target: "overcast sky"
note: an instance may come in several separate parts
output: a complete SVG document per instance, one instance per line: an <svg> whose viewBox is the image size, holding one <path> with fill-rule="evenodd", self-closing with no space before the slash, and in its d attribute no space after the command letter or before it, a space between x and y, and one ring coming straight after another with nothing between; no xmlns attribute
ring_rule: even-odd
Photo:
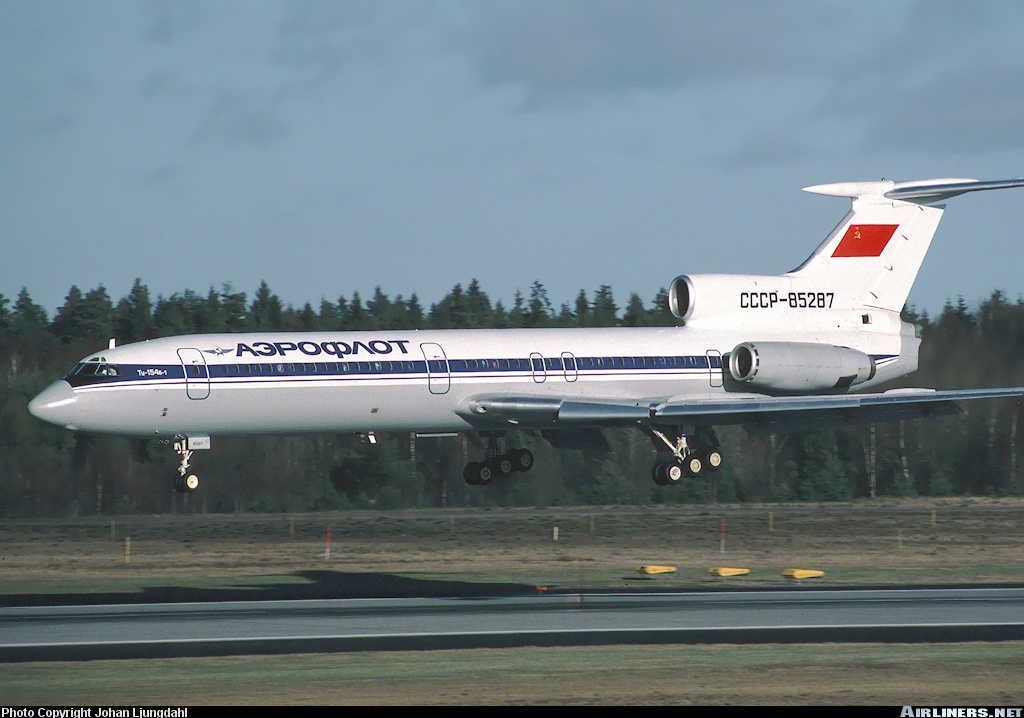
<svg viewBox="0 0 1024 718"><path fill-rule="evenodd" d="M539 279L557 306L607 283L621 307L633 291L648 302L678 274L704 272L781 273L798 266L848 210L849 200L801 193L803 186L836 181L949 177L1004 179L1024 173L1024 2L844 2L521 0L259 2L4 0L0 9L0 292L12 300L23 286L52 314L71 288L104 285L116 303L139 277L155 297L189 289L204 293L227 282L251 296L261 280L295 307L353 294L417 295L428 308L455 285L477 279L492 299L506 302ZM909 301L932 314L962 295L972 306L998 288L1015 300L1024 294L1024 192L1006 189L952 199Z"/></svg>

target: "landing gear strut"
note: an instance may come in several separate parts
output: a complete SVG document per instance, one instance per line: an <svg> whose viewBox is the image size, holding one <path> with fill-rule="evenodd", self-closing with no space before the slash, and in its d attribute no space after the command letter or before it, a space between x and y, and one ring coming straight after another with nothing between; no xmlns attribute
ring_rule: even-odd
<svg viewBox="0 0 1024 718"><path fill-rule="evenodd" d="M534 463L534 456L528 449L510 447L502 453L501 446L503 442L500 432L487 432L488 443L485 461L481 462L469 462L464 468L463 474L465 482L470 485L486 485L496 478L505 478L516 472L525 472L531 469Z"/></svg>
<svg viewBox="0 0 1024 718"><path fill-rule="evenodd" d="M651 439L660 450L666 446L673 456L671 461L657 461L652 470L652 478L658 485L665 486L677 485L686 477L696 477L707 471L715 472L721 468L724 460L717 437L711 429L700 427L692 428L688 431L679 428L662 430L651 426L649 430ZM659 440L664 446L659 445Z"/></svg>

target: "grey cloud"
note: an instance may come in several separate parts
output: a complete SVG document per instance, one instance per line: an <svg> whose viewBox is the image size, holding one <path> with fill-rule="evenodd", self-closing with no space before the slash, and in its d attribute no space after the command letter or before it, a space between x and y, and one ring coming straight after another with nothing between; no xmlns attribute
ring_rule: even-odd
<svg viewBox="0 0 1024 718"><path fill-rule="evenodd" d="M841 43L857 51L852 55L841 53L821 63L816 79L828 88L820 102L789 108L784 122L751 123L748 136L728 156L730 162L743 166L771 165L821 152L824 146L836 151L871 153L901 150L933 152L984 152L1016 149L1024 145L1024 47L1015 39L1024 25L1024 4L964 4L932 1L903 4L896 16L886 21L884 31L865 41L864 28L849 27Z"/></svg>
<svg viewBox="0 0 1024 718"><path fill-rule="evenodd" d="M267 146L281 141L288 136L290 127L273 101L257 99L243 92L235 90L227 90L219 93L194 134L193 139L198 142L215 141L227 144L241 143L257 146Z"/></svg>
<svg viewBox="0 0 1024 718"><path fill-rule="evenodd" d="M822 56L829 39L801 32L804 27L832 27L844 21L839 7L816 3L783 5L749 1L722 3L627 3L611 1L575 0L560 3L520 2L476 5L471 9L472 19L460 41L473 55L481 78L488 83L523 83L534 96L550 96L556 93L613 92L629 89L674 88L693 81L720 80L741 75L815 71L814 59Z"/></svg>
<svg viewBox="0 0 1024 718"><path fill-rule="evenodd" d="M800 161L814 155L811 145L800 135L774 127L755 131L748 136L737 148L719 157L719 164L725 168L742 169L776 166Z"/></svg>
<svg viewBox="0 0 1024 718"><path fill-rule="evenodd" d="M866 132L866 140L877 146L948 152L986 152L1024 148L1024 66L976 69L953 76L942 76L929 85L909 89L905 92L891 95L873 116Z"/></svg>
<svg viewBox="0 0 1024 718"><path fill-rule="evenodd" d="M143 0L137 4L143 25L143 38L149 42L156 44L168 44L174 42L202 21L203 15L202 4L189 0Z"/></svg>
<svg viewBox="0 0 1024 718"><path fill-rule="evenodd" d="M179 177L181 173L181 167L177 164L166 164L156 168L143 177L143 182L147 184L164 184Z"/></svg>
<svg viewBox="0 0 1024 718"><path fill-rule="evenodd" d="M282 92L318 90L346 68L352 68L361 74L393 71L417 59L420 49L415 46L442 25L441 18L444 14L432 5L380 0L353 1L341 3L330 0L307 0L285 4L282 18L277 27L277 36L269 59L288 70L289 76Z"/></svg>
<svg viewBox="0 0 1024 718"><path fill-rule="evenodd" d="M58 133L73 127L76 123L74 116L70 112L62 111L58 111L40 117L35 123L35 129L42 134L50 135Z"/></svg>

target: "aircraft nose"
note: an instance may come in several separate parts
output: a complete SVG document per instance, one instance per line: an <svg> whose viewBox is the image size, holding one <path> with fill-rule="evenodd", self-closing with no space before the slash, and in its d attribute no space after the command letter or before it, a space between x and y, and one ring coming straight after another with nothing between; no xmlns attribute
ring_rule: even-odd
<svg viewBox="0 0 1024 718"><path fill-rule="evenodd" d="M28 408L29 412L38 419L73 430L78 428L75 422L77 415L77 401L72 388L66 381L59 380L52 383L38 395L30 401Z"/></svg>

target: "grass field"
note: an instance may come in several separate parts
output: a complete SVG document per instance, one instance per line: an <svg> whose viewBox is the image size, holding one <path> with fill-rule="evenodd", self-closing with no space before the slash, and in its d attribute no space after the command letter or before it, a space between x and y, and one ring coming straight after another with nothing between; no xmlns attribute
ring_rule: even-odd
<svg viewBox="0 0 1024 718"><path fill-rule="evenodd" d="M287 515L252 514L107 517L70 520L10 520L0 523L0 600L1 604L456 595L550 591L710 590L793 586L944 585L1024 585L1024 500L1009 499L895 500L817 505L382 512ZM1020 705L1024 700L1024 643L1007 642L943 645L678 646L453 651L93 662L81 664L0 664L0 701L12 704L406 704L959 704ZM824 577L798 581L781 575L787 567L824 570ZM750 568L747 576L720 578L707 571L717 566ZM676 572L648 576L636 569L649 564L672 565Z"/></svg>

